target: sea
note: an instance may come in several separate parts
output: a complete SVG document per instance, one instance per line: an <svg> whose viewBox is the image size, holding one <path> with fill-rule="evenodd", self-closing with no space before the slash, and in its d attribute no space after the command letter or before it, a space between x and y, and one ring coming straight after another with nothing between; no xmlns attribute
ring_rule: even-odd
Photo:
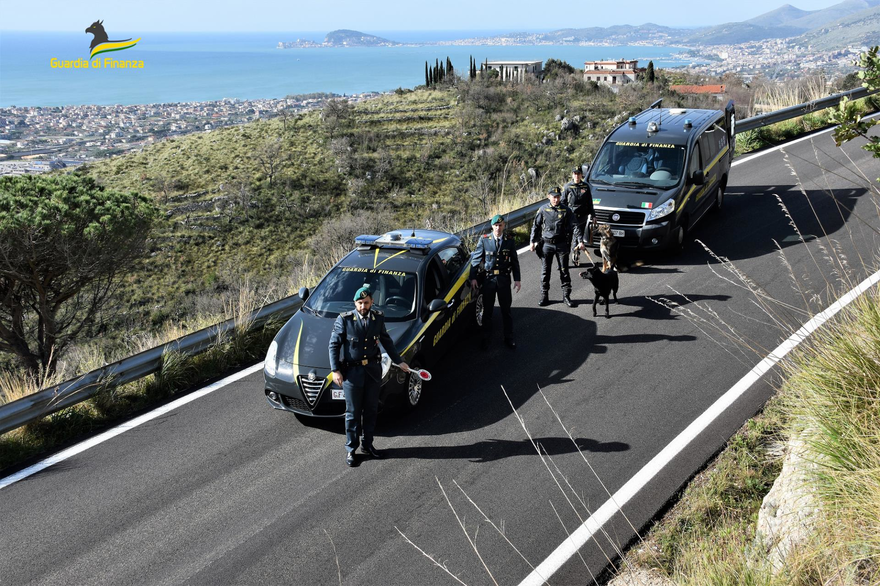
<svg viewBox="0 0 880 586"><path fill-rule="evenodd" d="M321 43L326 32L186 33L127 31L108 31L111 40L141 39L132 49L102 55L116 60L143 60L143 69L53 69L50 61L88 61L91 33L0 31L0 106L122 105L206 101L228 98L251 99L282 98L286 96L322 92L346 95L414 87L424 83L425 62L450 59L457 71L466 72L471 56L478 62L486 60L537 60L560 59L580 69L585 61L626 58L637 59L643 67L651 59L656 67L670 67L688 64L674 56L684 49L676 47L539 45L526 46L436 45L438 41L490 36L510 31L369 31L375 35L404 43L426 43L394 47L312 48L278 49L278 43L305 39Z"/></svg>

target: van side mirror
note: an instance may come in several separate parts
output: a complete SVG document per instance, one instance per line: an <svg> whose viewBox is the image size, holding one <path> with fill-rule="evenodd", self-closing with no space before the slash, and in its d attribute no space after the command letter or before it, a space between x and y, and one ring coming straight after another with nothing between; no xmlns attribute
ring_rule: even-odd
<svg viewBox="0 0 880 586"><path fill-rule="evenodd" d="M694 185L699 186L703 185L705 182L705 178L703 170L696 170L691 177L691 181Z"/></svg>
<svg viewBox="0 0 880 586"><path fill-rule="evenodd" d="M310 291L308 287L301 287L299 290L298 294L300 298L304 303L308 297L310 293Z"/></svg>
<svg viewBox="0 0 880 586"><path fill-rule="evenodd" d="M447 308L447 304L445 300L438 298L429 303L428 308L429 313L435 313L443 310Z"/></svg>

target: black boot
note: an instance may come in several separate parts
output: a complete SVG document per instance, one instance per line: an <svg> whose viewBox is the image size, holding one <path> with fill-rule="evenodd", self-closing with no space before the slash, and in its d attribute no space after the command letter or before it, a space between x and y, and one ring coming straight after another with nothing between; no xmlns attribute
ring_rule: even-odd
<svg viewBox="0 0 880 586"><path fill-rule="evenodd" d="M538 305L542 307L549 305L549 301L548 292L546 291L542 291L541 297L539 301Z"/></svg>
<svg viewBox="0 0 880 586"><path fill-rule="evenodd" d="M573 308L577 306L577 304L571 300L570 295L570 291L565 291L563 294L563 300L566 305L571 308Z"/></svg>

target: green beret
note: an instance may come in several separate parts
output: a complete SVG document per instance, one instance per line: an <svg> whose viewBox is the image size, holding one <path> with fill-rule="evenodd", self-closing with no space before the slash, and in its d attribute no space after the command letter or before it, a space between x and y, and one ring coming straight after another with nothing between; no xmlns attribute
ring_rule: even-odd
<svg viewBox="0 0 880 586"><path fill-rule="evenodd" d="M365 285L356 291L354 298L354 302L355 301L362 299L366 297L372 297L370 290L370 285Z"/></svg>
<svg viewBox="0 0 880 586"><path fill-rule="evenodd" d="M492 217L491 221L491 225L494 225L500 223L504 221L501 215L496 214Z"/></svg>

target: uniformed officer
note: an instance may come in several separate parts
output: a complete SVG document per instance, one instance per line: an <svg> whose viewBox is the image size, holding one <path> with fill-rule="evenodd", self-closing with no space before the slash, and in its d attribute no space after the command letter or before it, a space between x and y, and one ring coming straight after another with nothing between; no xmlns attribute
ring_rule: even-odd
<svg viewBox="0 0 880 586"><path fill-rule="evenodd" d="M537 252L542 261L542 292L539 305L544 306L549 304L548 296L553 257L556 257L563 293L563 300L567 306L572 307L576 305L571 299L571 282L568 264L570 249L573 241L583 250L582 234L575 220L574 214L569 207L561 203L561 193L559 187L552 187L548 192L548 203L542 206L536 214L531 233L531 250Z"/></svg>
<svg viewBox="0 0 880 586"><path fill-rule="evenodd" d="M510 349L515 349L516 345L513 335L511 312L512 297L510 275L513 274L513 289L518 293L521 288L521 276L519 262L513 238L505 233L505 223L501 215L496 215L491 219L492 233L483 235L479 240L472 254L470 275L472 288L476 292L478 285L478 275L483 275L483 282L480 291L483 304L482 329L482 349L488 348L492 329L492 317L496 295L498 299L502 317L505 343Z"/></svg>
<svg viewBox="0 0 880 586"><path fill-rule="evenodd" d="M355 311L340 313L335 322L329 345L329 354L334 384L343 387L346 404L345 422L346 438L346 465L357 466L356 453L363 432L361 452L378 459L383 455L373 446L373 436L378 409L382 375L380 343L393 362L402 370L407 373L411 370L395 349L393 342L386 329L384 315L381 311L371 309L372 300L369 285L359 288L354 297Z"/></svg>
<svg viewBox="0 0 880 586"><path fill-rule="evenodd" d="M583 181L583 168L579 165L572 169L572 180L564 186L561 202L569 207L575 215L575 220L587 245L591 244L592 236L588 229L589 223L595 215L591 192L588 184ZM576 243L570 252L573 266L579 266L579 255L581 248Z"/></svg>

